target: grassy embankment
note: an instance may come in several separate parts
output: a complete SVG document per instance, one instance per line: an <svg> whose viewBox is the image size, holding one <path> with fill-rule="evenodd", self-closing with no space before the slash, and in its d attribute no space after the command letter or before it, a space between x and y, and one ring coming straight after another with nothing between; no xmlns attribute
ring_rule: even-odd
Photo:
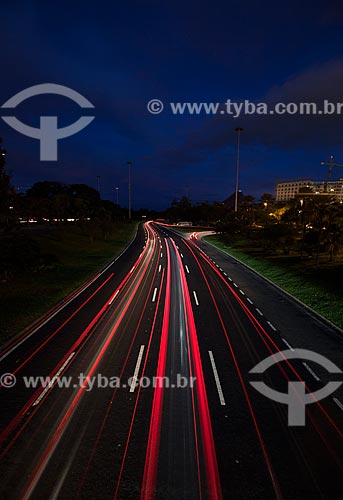
<svg viewBox="0 0 343 500"><path fill-rule="evenodd" d="M89 236L75 226L66 227L34 232L29 235L29 239L37 245L41 254L52 256L52 265L45 266L41 269L27 272L22 265L22 272L16 272L6 281L0 282L0 302L1 306L0 321L0 342L3 343L29 325L92 276L111 259L120 253L135 234L137 224L119 224L109 239L95 238L92 244Z"/></svg>
<svg viewBox="0 0 343 500"><path fill-rule="evenodd" d="M334 263L329 263L325 256L317 267L312 259L305 260L295 255L284 256L280 254L271 256L265 255L257 248L250 247L244 242L239 242L232 244L226 244L217 236L209 236L205 239L249 266L282 288L343 329L343 257L337 258Z"/></svg>

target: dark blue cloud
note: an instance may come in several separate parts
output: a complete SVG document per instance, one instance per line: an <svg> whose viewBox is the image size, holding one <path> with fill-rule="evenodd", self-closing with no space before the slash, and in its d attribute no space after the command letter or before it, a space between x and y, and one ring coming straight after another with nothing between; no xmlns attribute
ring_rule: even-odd
<svg viewBox="0 0 343 500"><path fill-rule="evenodd" d="M340 2L305 1L284 3L251 1L178 1L172 2L148 1L116 2L63 2L21 1L2 3L1 103L27 86L48 82L58 83L75 89L95 104L96 120L79 134L60 142L58 165L39 163L39 142L19 135L0 120L0 134L5 141L16 185L28 185L41 179L55 179L67 182L86 182L96 187L96 176L101 175L102 193L109 193L119 184L122 203L126 201L127 177L126 160L133 160L133 193L136 206L164 207L174 197L190 192L193 200L222 199L234 188L235 140L233 129L239 122L224 116L172 116L168 110L157 116L148 114L145 103L154 98L170 101L224 102L227 98L274 101L281 100L291 101L328 99L343 100L343 10ZM247 117L243 118L241 183L243 190L258 196L264 191L272 191L276 179L295 176L321 177L320 161L332 153L343 162L342 117ZM19 111L29 120L37 120L40 115L58 108L62 124L72 122L78 115L78 108L56 98L49 100L36 98Z"/></svg>

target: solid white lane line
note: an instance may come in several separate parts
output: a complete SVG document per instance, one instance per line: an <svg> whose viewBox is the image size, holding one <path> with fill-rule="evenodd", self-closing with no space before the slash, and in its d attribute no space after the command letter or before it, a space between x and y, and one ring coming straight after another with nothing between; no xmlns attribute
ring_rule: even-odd
<svg viewBox="0 0 343 500"><path fill-rule="evenodd" d="M267 321L268 325L272 328L273 331L276 331L277 330L273 324L269 321Z"/></svg>
<svg viewBox="0 0 343 500"><path fill-rule="evenodd" d="M226 405L225 399L223 393L219 377L215 362L212 351L208 351L211 363L215 381L216 383L218 394L221 405Z"/></svg>
<svg viewBox="0 0 343 500"><path fill-rule="evenodd" d="M112 266L115 261L113 261L109 263L99 274L99 276L103 274Z"/></svg>
<svg viewBox="0 0 343 500"><path fill-rule="evenodd" d="M120 290L118 289L113 296L109 302L109 305L111 305L116 297L119 293Z"/></svg>
<svg viewBox="0 0 343 500"><path fill-rule="evenodd" d="M152 299L152 302L155 302L157 291L157 287L155 287Z"/></svg>
<svg viewBox="0 0 343 500"><path fill-rule="evenodd" d="M161 263L159 266L158 272L162 271L161 270Z"/></svg>
<svg viewBox="0 0 343 500"><path fill-rule="evenodd" d="M288 343L286 339L282 338L282 340L291 351L294 351L294 348Z"/></svg>
<svg viewBox="0 0 343 500"><path fill-rule="evenodd" d="M187 265L185 265L186 270L188 274L190 273L189 269Z"/></svg>
<svg viewBox="0 0 343 500"><path fill-rule="evenodd" d="M137 360L136 365L134 372L133 378L132 379L130 388L130 392L134 392L138 378L139 371L142 359L145 346L143 345L141 345Z"/></svg>
<svg viewBox="0 0 343 500"><path fill-rule="evenodd" d="M313 377L316 381L320 381L320 378L318 376L310 367L306 362L301 363L303 364L303 365L306 369Z"/></svg>
<svg viewBox="0 0 343 500"><path fill-rule="evenodd" d="M261 309L256 308L256 310L260 316L263 316L263 313L259 310Z"/></svg>
<svg viewBox="0 0 343 500"><path fill-rule="evenodd" d="M339 408L343 411L343 405L341 401L337 398L333 397L333 400Z"/></svg>
<svg viewBox="0 0 343 500"><path fill-rule="evenodd" d="M199 304L196 292L194 290L193 293L196 305L199 306Z"/></svg>
<svg viewBox="0 0 343 500"><path fill-rule="evenodd" d="M35 406L38 405L45 395L53 385L68 364L75 354L73 351L70 355L60 368L55 375L50 381L49 383L38 397L31 406Z"/></svg>
<svg viewBox="0 0 343 500"><path fill-rule="evenodd" d="M247 301L252 305L253 305L253 301L248 297L247 296Z"/></svg>

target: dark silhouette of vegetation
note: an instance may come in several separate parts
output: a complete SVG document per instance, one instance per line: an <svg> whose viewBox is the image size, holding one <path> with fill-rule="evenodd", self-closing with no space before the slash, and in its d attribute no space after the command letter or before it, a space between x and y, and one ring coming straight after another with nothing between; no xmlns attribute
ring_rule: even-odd
<svg viewBox="0 0 343 500"><path fill-rule="evenodd" d="M264 193L258 202L250 195L240 194L238 211L234 212L232 205L228 202L232 197L223 202L210 203L206 202L194 204L186 196L172 202L171 206L163 215L169 222L190 221L196 225L205 225L214 227L225 243L232 243L245 241L247 246L252 246L266 255L281 254L285 256L298 255L302 258L311 259L318 265L322 254L327 260L332 263L343 248L343 205L328 194L315 194L309 188L305 188L293 199L286 203L276 203L271 193Z"/></svg>
<svg viewBox="0 0 343 500"><path fill-rule="evenodd" d="M75 234L82 234L88 237L89 245L93 244L95 240L108 241L115 237L116 233L121 226L127 222L126 210L107 200L101 200L98 191L84 184L65 184L60 182L48 181L37 182L24 194L17 194L11 184L9 174L6 169L6 150L2 147L0 138L0 281L6 282L21 274L43 271L58 264L58 255L51 255L44 251L44 237L38 243L35 234L46 235L45 239L49 238L52 231L59 239L63 238L64 231L74 230Z"/></svg>
<svg viewBox="0 0 343 500"><path fill-rule="evenodd" d="M6 171L6 151L2 145L2 140L0 137L0 230L7 229L11 226L12 221L13 217L13 208L11 208L13 205L14 194L14 190L11 184L11 178L10 174Z"/></svg>
<svg viewBox="0 0 343 500"><path fill-rule="evenodd" d="M265 254L276 254L281 252L285 255L298 255L302 258L313 258L315 264L319 264L321 254L327 256L329 262L333 262L343 247L343 205L337 201L332 196L308 192L302 193L286 204L277 204L269 196L263 195L261 199L261 204L255 204L249 207L242 203L237 214L232 211L228 212L225 218L217 224L216 228L221 235L223 240L229 243L245 240L248 246L254 245L256 249L260 248Z"/></svg>

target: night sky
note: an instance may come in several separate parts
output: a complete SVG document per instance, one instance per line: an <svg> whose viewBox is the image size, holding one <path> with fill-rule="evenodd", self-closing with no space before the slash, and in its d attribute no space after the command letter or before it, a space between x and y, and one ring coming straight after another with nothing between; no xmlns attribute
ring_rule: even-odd
<svg viewBox="0 0 343 500"><path fill-rule="evenodd" d="M24 188L40 180L56 180L68 183L85 183L95 187L100 175L102 197L113 199L114 187L119 186L120 204L127 205L127 160L133 161L133 206L162 209L170 205L171 199L190 194L192 202L222 200L234 191L236 147L235 127L240 126L246 130L242 133L240 189L257 197L266 192L273 192L276 180L298 177L326 178L327 171L320 163L334 153L336 161L343 163L343 116L242 116L237 119L223 115L175 116L167 108L168 101L217 102L236 100L298 102L343 101L343 5L341 1L290 1L286 2L232 1L83 1L56 2L3 0L1 8L1 104L24 88L42 83L55 83L70 87L89 99L95 106L93 122L79 134L60 141L58 162L39 162L39 141L18 134L0 119L0 134L8 151L8 166L13 170L13 185ZM27 124L38 126L40 115L58 114L60 127L71 123L87 112L64 98L51 95L31 98L17 108L15 115ZM145 105L153 98L161 99L167 107L160 115L149 114ZM333 177L343 177L343 169L335 169Z"/></svg>

